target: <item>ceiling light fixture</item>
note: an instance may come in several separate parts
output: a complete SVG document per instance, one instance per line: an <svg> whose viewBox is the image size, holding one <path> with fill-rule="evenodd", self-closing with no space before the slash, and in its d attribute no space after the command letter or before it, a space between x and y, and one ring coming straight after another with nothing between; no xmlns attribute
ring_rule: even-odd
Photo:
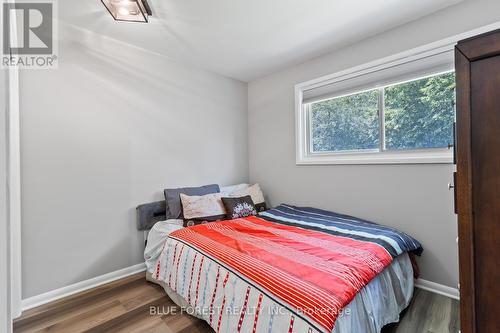
<svg viewBox="0 0 500 333"><path fill-rule="evenodd" d="M120 21L143 22L148 22L148 16L152 14L151 9L149 5L146 0L101 0L105 7L115 20Z"/></svg>

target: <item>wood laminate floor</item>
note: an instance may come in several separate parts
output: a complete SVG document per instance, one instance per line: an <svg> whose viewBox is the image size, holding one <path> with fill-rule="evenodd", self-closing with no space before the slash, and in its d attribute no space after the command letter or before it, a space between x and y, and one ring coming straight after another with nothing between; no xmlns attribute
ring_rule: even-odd
<svg viewBox="0 0 500 333"><path fill-rule="evenodd" d="M162 288L145 280L144 272L67 298L26 311L14 323L14 333L37 332L60 332L65 333L88 332L133 332L162 333L198 333L213 332L211 328L203 321L185 314L175 313L166 313L172 307L179 309L175 305L166 295ZM459 329L459 306L458 301L416 288L413 301L398 324L394 324L384 328L383 333L457 333ZM150 307L156 307L165 313L154 315L150 315Z"/></svg>

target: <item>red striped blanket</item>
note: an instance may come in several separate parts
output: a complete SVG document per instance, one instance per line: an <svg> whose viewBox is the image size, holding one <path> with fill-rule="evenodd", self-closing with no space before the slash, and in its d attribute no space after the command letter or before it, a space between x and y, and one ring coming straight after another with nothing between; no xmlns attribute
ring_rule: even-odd
<svg viewBox="0 0 500 333"><path fill-rule="evenodd" d="M392 257L383 246L375 243L325 233L267 221L257 217L250 217L243 219L211 223L183 229L173 232L169 238L176 242L171 262L177 267L165 268L178 275L182 273L179 264L184 246L218 263L222 267L262 290L269 296L283 304L293 312L309 318L308 322L321 331L331 331L340 312L354 298L356 294L387 266L392 262ZM192 264L191 281L198 269L195 270L196 255ZM191 286L194 282L190 281L186 293L191 302ZM185 264L184 275L190 273L189 264ZM200 277L203 260L199 266L198 281ZM177 291L175 282L165 281L173 285L173 289ZM160 270L158 265L157 279ZM219 283L217 278L215 285Z"/></svg>

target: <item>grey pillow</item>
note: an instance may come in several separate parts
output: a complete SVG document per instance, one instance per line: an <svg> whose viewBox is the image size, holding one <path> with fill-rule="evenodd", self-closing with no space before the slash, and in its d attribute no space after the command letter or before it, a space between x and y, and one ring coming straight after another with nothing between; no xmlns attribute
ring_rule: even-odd
<svg viewBox="0 0 500 333"><path fill-rule="evenodd" d="M191 196L199 196L214 193L220 193L219 185L215 184L210 184L212 185L208 185L197 187L191 187L171 189L165 189L164 193L167 205L167 219L179 219L183 218L182 211L182 206L180 196L181 193Z"/></svg>

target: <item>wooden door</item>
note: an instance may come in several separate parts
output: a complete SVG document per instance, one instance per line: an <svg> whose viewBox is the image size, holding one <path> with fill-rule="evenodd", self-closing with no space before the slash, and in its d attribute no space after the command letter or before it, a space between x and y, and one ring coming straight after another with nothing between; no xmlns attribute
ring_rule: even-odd
<svg viewBox="0 0 500 333"><path fill-rule="evenodd" d="M459 230L461 313L461 325L463 333L489 333L500 332L500 32L493 32L457 44L456 60L457 80L457 184L456 182Z"/></svg>

